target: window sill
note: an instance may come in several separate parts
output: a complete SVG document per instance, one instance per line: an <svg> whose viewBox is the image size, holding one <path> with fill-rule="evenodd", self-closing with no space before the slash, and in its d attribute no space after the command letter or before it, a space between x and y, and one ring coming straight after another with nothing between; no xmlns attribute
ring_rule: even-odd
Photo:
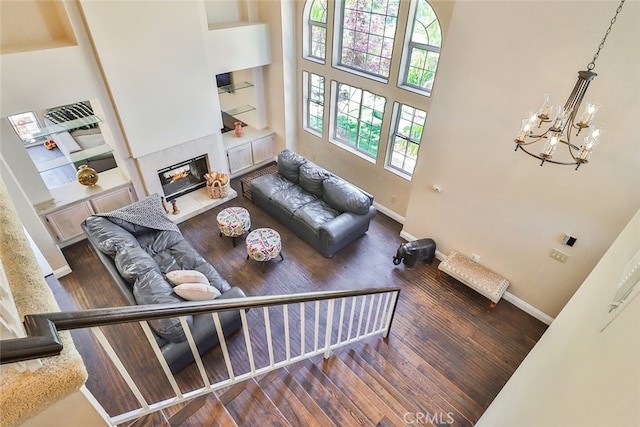
<svg viewBox="0 0 640 427"><path fill-rule="evenodd" d="M376 159L363 153L360 151L352 147L337 140L333 139L329 139L330 143L331 143L353 154L370 163L375 164L377 163Z"/></svg>
<svg viewBox="0 0 640 427"><path fill-rule="evenodd" d="M323 137L322 133L320 133L317 131L311 128L307 127L303 127L303 130L306 131L311 134L319 138L321 138Z"/></svg>
<svg viewBox="0 0 640 427"><path fill-rule="evenodd" d="M334 63L333 67L341 71L356 75L361 77L381 83L386 84L388 83L388 79L371 74L359 71L359 70L335 63Z"/></svg>
<svg viewBox="0 0 640 427"><path fill-rule="evenodd" d="M398 84L397 87L423 96L430 97L432 92L433 91L428 91L424 89L420 89L413 86L411 86L403 84Z"/></svg>
<svg viewBox="0 0 640 427"><path fill-rule="evenodd" d="M412 175L392 167L385 165L384 169L389 172L393 174L410 182L412 181Z"/></svg>

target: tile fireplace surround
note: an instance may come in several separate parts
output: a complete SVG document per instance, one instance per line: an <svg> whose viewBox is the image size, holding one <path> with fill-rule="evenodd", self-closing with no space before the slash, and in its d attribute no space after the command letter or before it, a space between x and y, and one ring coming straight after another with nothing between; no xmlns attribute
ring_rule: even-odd
<svg viewBox="0 0 640 427"><path fill-rule="evenodd" d="M138 158L137 163L144 185L149 194L157 193L164 196L162 185L158 176L158 171L164 168L178 163L187 160L204 155L208 157L210 171L227 171L223 150L217 150L222 143L217 140L215 134L190 141ZM176 204L180 212L176 215L172 214L171 203L166 203L169 210L169 218L178 223L190 218L236 197L237 192L229 188L228 196L220 199L211 199L205 187L176 198Z"/></svg>

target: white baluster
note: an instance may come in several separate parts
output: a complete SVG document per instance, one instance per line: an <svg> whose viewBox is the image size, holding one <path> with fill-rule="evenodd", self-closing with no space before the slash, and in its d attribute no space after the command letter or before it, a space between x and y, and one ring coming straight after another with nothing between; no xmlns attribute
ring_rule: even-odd
<svg viewBox="0 0 640 427"><path fill-rule="evenodd" d="M174 376L169 367L166 361L156 340L155 336L150 327L146 321L140 321L139 323L142 328L145 335L153 350L155 355L159 362L176 396L181 399L184 397L176 381Z"/></svg>
<svg viewBox="0 0 640 427"><path fill-rule="evenodd" d="M289 324L288 305L284 304L286 305L283 305L284 329L285 339L286 357L286 361L290 363L291 357L290 343L289 328Z"/></svg>
<svg viewBox="0 0 640 427"><path fill-rule="evenodd" d="M270 365L268 366L274 367L274 359L272 339L270 320L268 309L268 307L263 307L263 311L265 323L265 328L269 355Z"/></svg>
<svg viewBox="0 0 640 427"><path fill-rule="evenodd" d="M98 326L91 329L97 339L111 360L118 371L125 381L143 409L147 411L150 409L148 404L142 394L118 356Z"/></svg>
<svg viewBox="0 0 640 427"><path fill-rule="evenodd" d="M367 318L364 333L361 335L367 335L369 328L371 318L375 299L375 294L374 294L370 296L369 306Z"/></svg>
<svg viewBox="0 0 640 427"><path fill-rule="evenodd" d="M356 307L357 297L349 297L351 298L351 302L350 317L348 331L347 338L347 342L349 342L351 338L352 328L355 315Z"/></svg>
<svg viewBox="0 0 640 427"><path fill-rule="evenodd" d="M252 349L251 342L246 315L246 310L241 308L240 312L242 324L243 331L248 354L251 372L253 374L256 372L254 358Z"/></svg>
<svg viewBox="0 0 640 427"><path fill-rule="evenodd" d="M300 355L302 356L306 354L305 341L305 326L306 322L305 313L305 303L300 302L300 311L301 333L301 351Z"/></svg>
<svg viewBox="0 0 640 427"><path fill-rule="evenodd" d="M319 325L319 313L320 309L319 305L319 301L315 301L315 323L314 344L314 351L318 351L318 345Z"/></svg>
<svg viewBox="0 0 640 427"><path fill-rule="evenodd" d="M204 368L199 352L192 334L188 324L186 316L180 316L179 318L184 332L193 355L205 387L210 387L211 383Z"/></svg>
<svg viewBox="0 0 640 427"><path fill-rule="evenodd" d="M334 304L335 300L333 299L328 300L327 315L326 326L325 341L325 345L324 358L328 360L330 353L331 340L331 336L333 325L333 318Z"/></svg>
<svg viewBox="0 0 640 427"><path fill-rule="evenodd" d="M341 341L344 315L345 311L345 307L346 299L342 297L341 302L341 307L340 312L339 325L337 341L338 345Z"/></svg>
<svg viewBox="0 0 640 427"><path fill-rule="evenodd" d="M378 302L372 330L374 332L378 332L378 322L380 313L381 305L383 298L384 294L379 294L378 297Z"/></svg>
<svg viewBox="0 0 640 427"><path fill-rule="evenodd" d="M386 324L385 329L383 335L384 338L387 338L389 334L390 330L391 323L393 316L394 311L393 309L395 306L397 299L399 295L399 291L395 291L397 292L393 292L391 300L389 306L389 311L388 309Z"/></svg>
<svg viewBox="0 0 640 427"><path fill-rule="evenodd" d="M219 316L217 312L213 312L212 315L214 323L225 362L229 375L229 379L232 381L236 380L230 359L226 342L226 339L224 335Z"/></svg>

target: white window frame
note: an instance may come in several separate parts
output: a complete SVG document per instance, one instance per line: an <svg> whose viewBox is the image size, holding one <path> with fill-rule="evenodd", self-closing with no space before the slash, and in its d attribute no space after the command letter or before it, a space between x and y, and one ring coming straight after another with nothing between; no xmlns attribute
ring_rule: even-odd
<svg viewBox="0 0 640 427"><path fill-rule="evenodd" d="M407 180L411 181L414 171L410 172L402 168L393 165L391 161L394 153L395 140L396 136L403 138L408 142L412 142L418 145L418 154L416 157L416 163L422 143L421 141L424 134L424 130L426 126L426 119L428 115L428 111L407 104L396 101L394 101L392 120L392 124L389 131L389 135L387 143L387 148L385 164L385 169ZM422 125L423 129L420 140L414 140L399 133L399 127L401 116L401 106L406 106L425 113L425 121ZM405 158L409 156L403 155Z"/></svg>
<svg viewBox="0 0 640 427"><path fill-rule="evenodd" d="M387 99L383 96L353 85L348 83L338 82L332 79L331 86L331 114L329 140L332 143L371 163L376 164L381 151L382 135L382 130L384 127L384 121ZM382 113L382 119L380 127L380 138L378 142L378 149L375 156L369 152L358 148L358 141L353 145L337 137L338 107L338 88L341 83L355 89L359 89L363 95L366 92L378 97L384 99L385 103ZM362 96L359 104L358 123L359 129L362 122Z"/></svg>
<svg viewBox="0 0 640 427"><path fill-rule="evenodd" d="M303 129L320 138L323 136L326 121L325 118L325 105L324 101L326 92L326 79L324 76L306 71L303 71ZM322 119L323 125L320 132L315 128L314 128L309 125L310 121L309 119L311 110L310 105L312 103L322 106ZM312 90L311 79L313 75L320 77L323 81L322 104L313 99L311 91Z"/></svg>
<svg viewBox="0 0 640 427"><path fill-rule="evenodd" d="M341 59L343 46L342 46L344 26L344 12L345 0L336 0L334 17L333 40L333 55L332 59L334 67L347 72L366 78L383 83L388 83L389 78L382 75L348 65L342 63ZM396 25L392 41L392 45L395 46L395 40L397 37L398 28L400 17L396 15ZM389 59L391 65L393 57L393 46L391 56ZM390 65L389 73L391 74L392 69Z"/></svg>
<svg viewBox="0 0 640 427"><path fill-rule="evenodd" d="M328 45L327 38L327 22L316 21L311 19L311 10L314 3L321 0L307 0L304 8L303 43L303 58L312 61L324 64L326 63L326 57ZM325 38L324 42L325 48L324 57L320 57L313 55L313 26L317 27L324 28L325 34ZM326 20L328 20L329 8L328 0L326 3L327 10L326 15Z"/></svg>
<svg viewBox="0 0 640 427"><path fill-rule="evenodd" d="M423 43L413 42L412 38L416 23L416 12L420 1L424 1L433 9L434 15L436 12L432 5L426 0L411 0L410 9L408 16L403 49L402 48L401 64L398 79L398 87L425 96L430 97L433 90L433 85L430 90L408 83L407 81L412 54L414 49L419 49L439 54L440 56L441 46L428 45ZM434 86L438 66L434 71ZM440 23L436 13L437 24L440 28L442 34Z"/></svg>

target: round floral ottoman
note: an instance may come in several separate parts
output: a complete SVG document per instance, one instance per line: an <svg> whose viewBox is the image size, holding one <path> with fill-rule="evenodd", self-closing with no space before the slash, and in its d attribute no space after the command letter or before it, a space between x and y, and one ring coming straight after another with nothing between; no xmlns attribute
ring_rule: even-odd
<svg viewBox="0 0 640 427"><path fill-rule="evenodd" d="M278 232L270 228L260 228L250 232L246 239L247 257L262 263L262 269L265 270L268 261L279 256L284 260L281 250L281 238Z"/></svg>
<svg viewBox="0 0 640 427"><path fill-rule="evenodd" d="M217 218L218 227L220 232L220 236L232 237L233 246L236 246L235 238L240 236L249 231L251 227L251 221L249 213L245 208L239 207L230 207L224 209L218 213Z"/></svg>

